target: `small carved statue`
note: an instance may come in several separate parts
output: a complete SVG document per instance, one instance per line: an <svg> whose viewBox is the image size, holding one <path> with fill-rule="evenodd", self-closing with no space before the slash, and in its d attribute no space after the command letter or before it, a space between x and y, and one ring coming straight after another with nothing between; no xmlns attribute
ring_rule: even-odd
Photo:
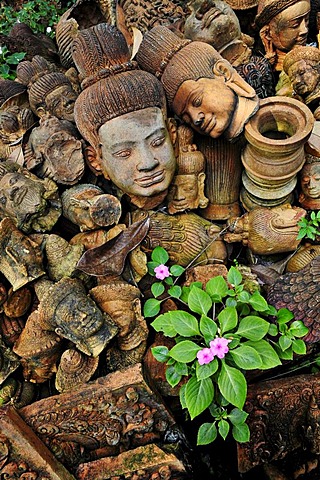
<svg viewBox="0 0 320 480"><path fill-rule="evenodd" d="M63 192L61 199L62 199L63 216L68 219L79 227L81 232L93 230L103 227L109 226L113 224L117 224L121 215L121 202L114 196L109 194L105 194L101 188L92 184L79 184Z"/></svg>
<svg viewBox="0 0 320 480"><path fill-rule="evenodd" d="M300 178L301 192L299 196L299 202L302 207L308 210L320 210L320 158L316 156L310 154L306 154L306 161L300 174Z"/></svg>
<svg viewBox="0 0 320 480"><path fill-rule="evenodd" d="M72 122L65 120L61 120L56 117L45 115L40 120L40 126L32 129L27 143L24 147L24 160L26 168L33 171L38 177L42 178L46 177L50 178L59 184L68 185L73 185L79 182L84 172L85 166L82 144L79 133Z"/></svg>
<svg viewBox="0 0 320 480"><path fill-rule="evenodd" d="M176 164L172 145L166 124L166 105L164 92L159 81L151 74L137 69L136 62L130 60L130 54L125 39L119 30L107 24L100 24L89 29L81 31L73 43L73 58L79 72L83 90L75 103L75 118L78 130L89 143L87 159L93 169L114 183L121 191L129 196L132 203L141 208L152 208L159 205L163 200L174 174Z"/></svg>
<svg viewBox="0 0 320 480"><path fill-rule="evenodd" d="M25 233L29 233L32 231L41 232L50 231L57 221L61 214L61 202L58 191L58 187L51 179L45 178L44 180L40 179L26 169L21 168L18 164L9 162L4 162L0 164L0 218L8 217L12 219L20 230Z"/></svg>
<svg viewBox="0 0 320 480"><path fill-rule="evenodd" d="M189 209L203 208L207 207L209 200L204 196L205 168L205 160L204 156L193 143L193 131L187 125L181 125L177 130L179 153L177 159L177 172L170 186L167 199L168 203L168 210L170 214L179 213Z"/></svg>
<svg viewBox="0 0 320 480"><path fill-rule="evenodd" d="M10 98L22 95L22 94L26 94L27 88L26 86L19 83L13 80L0 78L0 107Z"/></svg>
<svg viewBox="0 0 320 480"><path fill-rule="evenodd" d="M259 0L257 14L255 20L255 24L259 32L265 51L265 56L273 66L276 71L281 71L285 54L298 45L305 45L307 40L308 32L308 25L310 9L310 0L285 0L281 1L275 0Z"/></svg>
<svg viewBox="0 0 320 480"><path fill-rule="evenodd" d="M306 215L306 211L298 207L292 207L289 203L272 208L256 207L248 213L239 218L229 220L229 231L224 236L224 240L228 243L238 242L242 241L243 245L247 246L254 254L263 255L294 251L298 246L301 241L296 239L299 231L298 221Z"/></svg>
<svg viewBox="0 0 320 480"><path fill-rule="evenodd" d="M165 214L161 212L150 212L150 227L147 235L140 245L142 249L149 252L159 245L166 249L172 262L185 267L192 263L192 265L218 263L225 263L227 256L226 247L220 235L221 228L218 226L192 212L188 213L180 214L174 216ZM138 219L141 214L140 212L133 212L133 218Z"/></svg>
<svg viewBox="0 0 320 480"><path fill-rule="evenodd" d="M290 79L294 93L298 95L312 111L316 120L320 120L320 51L318 48L310 46L297 46L286 55L283 64L283 69Z"/></svg>
<svg viewBox="0 0 320 480"><path fill-rule="evenodd" d="M254 39L247 35L242 33L239 21L237 16L228 3L222 0L215 1L209 0L197 0L190 4L191 14L186 18L184 28L184 36L194 41L201 41L212 45L220 54L224 58L230 62L230 63L243 78L250 85L254 88L259 98L265 98L274 95L274 81L271 67L269 62L263 56L252 55L252 50Z"/></svg>
<svg viewBox="0 0 320 480"><path fill-rule="evenodd" d="M25 133L35 122L35 118L32 112L29 108L26 108L16 105L6 106L4 104L0 111L0 159L7 160L11 153L16 149L18 144L22 141L22 138Z"/></svg>
<svg viewBox="0 0 320 480"><path fill-rule="evenodd" d="M55 379L55 386L59 392L71 391L88 382L94 374L98 366L99 358L89 357L75 348L69 348L63 352L58 367Z"/></svg>
<svg viewBox="0 0 320 480"><path fill-rule="evenodd" d="M137 54L138 62L143 69L152 72L156 77L160 78L165 90L170 108L186 123L199 133L216 139L223 134L229 140L235 139L243 130L245 124L257 110L259 105L259 100L254 89L248 85L230 64L210 45L200 42L182 39L165 27L158 26L154 28L145 34Z"/></svg>
<svg viewBox="0 0 320 480"><path fill-rule="evenodd" d="M86 293L84 286L80 280L67 277L63 277L59 282L55 283L45 280L36 283L36 292L40 302L38 309L41 320L41 328L45 330L53 331L58 335L69 340L74 343L79 350L87 355L97 357L115 335L118 329L106 314L103 314L94 301Z"/></svg>
<svg viewBox="0 0 320 480"><path fill-rule="evenodd" d="M32 110L40 119L46 112L60 119L66 120L74 122L74 105L77 95L73 89L70 81L66 75L56 70L55 65L50 63L41 56L36 55L31 61L21 61L17 67L17 78L20 83L28 86L29 101Z"/></svg>
<svg viewBox="0 0 320 480"><path fill-rule="evenodd" d="M148 335L148 328L145 320L141 314L140 292L138 288L119 279L105 284L99 285L90 290L90 294L102 310L110 316L119 329L116 338L116 345L109 347L106 352L106 362L108 371L113 371L141 362L146 349L146 342Z"/></svg>

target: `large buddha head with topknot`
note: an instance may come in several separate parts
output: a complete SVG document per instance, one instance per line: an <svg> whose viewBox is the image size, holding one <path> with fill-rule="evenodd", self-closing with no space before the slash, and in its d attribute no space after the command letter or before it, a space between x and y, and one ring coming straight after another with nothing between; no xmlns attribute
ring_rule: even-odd
<svg viewBox="0 0 320 480"><path fill-rule="evenodd" d="M200 134L216 138L222 135L231 140L237 137L242 131L245 124L258 108L258 99L253 88L243 80L230 63L221 57L217 50L207 43L182 39L167 28L162 26L157 26L145 34L138 51L137 57L140 67L152 73L160 79L164 87L169 105L178 116Z"/></svg>
<svg viewBox="0 0 320 480"><path fill-rule="evenodd" d="M72 51L74 62L78 70L83 90L76 101L75 116L77 127L89 144L87 159L93 169L114 183L123 193L127 194L135 205L144 207L146 199L154 199L152 206L159 204L166 194L175 170L175 159L172 145L166 125L166 99L161 83L151 74L138 69L137 63L130 59L130 53L123 35L116 27L106 24L99 24L86 30L82 30L72 44Z"/></svg>

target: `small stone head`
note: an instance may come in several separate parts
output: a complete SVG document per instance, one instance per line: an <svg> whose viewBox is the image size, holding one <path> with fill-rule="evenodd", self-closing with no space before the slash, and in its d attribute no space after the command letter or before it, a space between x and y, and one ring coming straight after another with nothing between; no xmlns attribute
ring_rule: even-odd
<svg viewBox="0 0 320 480"><path fill-rule="evenodd" d="M288 53L287 53L283 63L283 69L288 76L295 92L303 98L305 98L310 94L311 94L318 88L320 88L320 52L318 48L309 46L297 46Z"/></svg>
<svg viewBox="0 0 320 480"><path fill-rule="evenodd" d="M108 24L100 24L86 30L82 30L72 44L73 58L79 72L83 90L76 101L75 110L75 118L78 129L89 144L87 159L93 169L110 180L137 205L141 199L165 194L174 174L175 160L171 141L166 124L166 107L165 96L160 82L149 73L138 70L136 62L130 60L129 49L121 32Z"/></svg>
<svg viewBox="0 0 320 480"><path fill-rule="evenodd" d="M300 179L301 193L299 197L299 201L301 205L305 208L315 210L320 210L320 158L316 156L310 154L306 154L306 161L300 173Z"/></svg>

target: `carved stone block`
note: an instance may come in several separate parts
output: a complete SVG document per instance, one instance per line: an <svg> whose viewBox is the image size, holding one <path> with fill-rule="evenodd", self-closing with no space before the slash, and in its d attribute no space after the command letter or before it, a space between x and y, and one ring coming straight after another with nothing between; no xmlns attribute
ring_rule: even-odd
<svg viewBox="0 0 320 480"><path fill-rule="evenodd" d="M188 478L187 473L183 464L175 455L167 453L154 444L143 446L127 452L124 452L115 457L110 457L101 459L88 463L79 465L76 473L78 480L85 480L89 479L102 480L111 480L115 478L129 478L137 480L154 479L178 480Z"/></svg>
<svg viewBox="0 0 320 480"><path fill-rule="evenodd" d="M144 378L141 364L137 364L131 367L110 374L73 391L41 400L21 409L20 413L22 417L62 463L68 467L75 467L81 463L112 455L117 455L122 452L163 439L166 430L174 424L174 420L157 395L152 390Z"/></svg>
<svg viewBox="0 0 320 480"><path fill-rule="evenodd" d="M75 480L75 477L68 472L54 457L51 453L28 426L24 422L13 407L2 407L0 410L0 478L9 478L41 480Z"/></svg>
<svg viewBox="0 0 320 480"><path fill-rule="evenodd" d="M302 446L314 453L320 452L320 374L315 375L305 375L262 382L249 386L245 409L249 414L247 421L251 433L250 442L238 445L238 470L243 473L258 465L282 459L289 453Z"/></svg>

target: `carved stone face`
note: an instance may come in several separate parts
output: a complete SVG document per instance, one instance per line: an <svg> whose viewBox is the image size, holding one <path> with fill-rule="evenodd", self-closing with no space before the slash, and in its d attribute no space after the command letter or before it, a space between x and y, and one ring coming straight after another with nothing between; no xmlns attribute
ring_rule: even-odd
<svg viewBox="0 0 320 480"><path fill-rule="evenodd" d="M185 21L184 36L194 41L202 41L212 45L218 50L231 41L240 38L241 32L239 21L236 15L230 6L226 2L219 0L212 2L208 2L205 0L200 0L191 5L192 11L190 15Z"/></svg>
<svg viewBox="0 0 320 480"><path fill-rule="evenodd" d="M204 197L203 189L204 187L204 174L196 175L197 174L181 175L180 174L175 176L169 190L168 198L169 212L172 213L176 213L184 211L187 209L195 209L199 207L200 202Z"/></svg>
<svg viewBox="0 0 320 480"><path fill-rule="evenodd" d="M281 12L272 19L269 24L269 31L270 39L274 46L281 51L290 51L295 45L305 45L307 40L310 5L309 0L301 0L292 5Z"/></svg>
<svg viewBox="0 0 320 480"><path fill-rule="evenodd" d="M320 198L320 163L314 163L312 164L306 164L302 170L301 179L301 188L306 197L313 198L311 199L316 199Z"/></svg>
<svg viewBox="0 0 320 480"><path fill-rule="evenodd" d="M17 219L19 228L33 216L38 212L43 210L46 204L46 200L43 197L45 190L41 182L36 182L30 179L21 173L6 173L0 180L0 214L1 216L5 215L13 219Z"/></svg>
<svg viewBox="0 0 320 480"><path fill-rule="evenodd" d="M296 93L303 96L313 92L316 88L320 82L320 68L318 71L316 65L313 65L309 62L302 59L293 64L288 71L288 75L294 89Z"/></svg>
<svg viewBox="0 0 320 480"><path fill-rule="evenodd" d="M178 90L173 103L173 109L177 115L181 117L186 123L191 125L193 129L202 134L207 135L213 138L217 138L227 129L231 122L237 102L237 97L234 92L225 82L223 76L218 76L214 78L201 78L197 81L191 80L184 81Z"/></svg>
<svg viewBox="0 0 320 480"><path fill-rule="evenodd" d="M101 166L103 174L125 193L130 196L147 197L157 195L165 191L168 187L173 177L175 169L175 159L172 145L162 112L159 108L149 107L144 109L128 113L107 122L98 130L102 155Z"/></svg>
<svg viewBox="0 0 320 480"><path fill-rule="evenodd" d="M46 103L47 111L51 114L55 116L60 119L69 121L74 122L74 107L77 96L71 86L63 85L49 93L46 97Z"/></svg>

